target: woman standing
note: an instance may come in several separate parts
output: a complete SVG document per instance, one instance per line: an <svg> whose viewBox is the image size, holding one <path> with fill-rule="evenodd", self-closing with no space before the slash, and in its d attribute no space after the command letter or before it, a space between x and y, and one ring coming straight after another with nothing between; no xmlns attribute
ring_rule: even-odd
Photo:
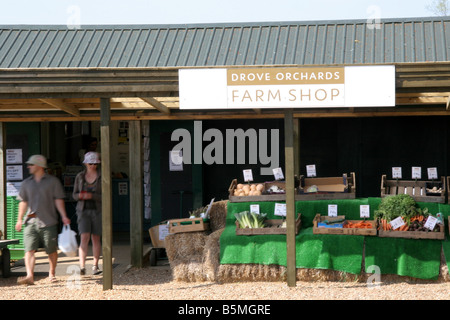
<svg viewBox="0 0 450 320"><path fill-rule="evenodd" d="M85 263L90 239L92 242L92 248L94 260L93 269L93 274L97 274L101 273L98 266L101 249L102 216L101 199L101 179L98 167L100 160L98 152L89 152L85 154L83 162L86 168L76 176L74 184L73 197L77 202L76 210L78 227L80 236L79 257L81 271L81 275L86 274Z"/></svg>

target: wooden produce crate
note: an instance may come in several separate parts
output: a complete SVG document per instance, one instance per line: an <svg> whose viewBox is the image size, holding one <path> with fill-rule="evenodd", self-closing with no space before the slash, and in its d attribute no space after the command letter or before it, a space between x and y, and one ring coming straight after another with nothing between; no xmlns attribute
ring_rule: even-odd
<svg viewBox="0 0 450 320"><path fill-rule="evenodd" d="M341 219L345 219L345 216L330 217L328 216L322 216L317 213L313 221L313 234L331 234L350 235L377 236L377 225L375 220L366 220L372 223L372 228L366 228L368 229L360 228L355 228L333 227L319 227L319 223L327 220L331 221ZM343 224L344 226L348 222L356 223L361 220L345 220Z"/></svg>
<svg viewBox="0 0 450 320"><path fill-rule="evenodd" d="M378 231L378 236L381 237L403 238L416 239L427 239L444 240L445 238L444 225L439 224L440 229L438 232L430 231L404 231L386 230L382 230L382 228L381 227Z"/></svg>
<svg viewBox="0 0 450 320"><path fill-rule="evenodd" d="M238 185L237 179L233 179L229 187L229 202L247 202L270 201L285 201L285 193L269 193L270 187L275 186L281 189L285 189L285 181L278 181L258 183L250 183L256 185L260 184L264 187L261 191L261 195L255 195L239 196L235 195L235 191ZM246 183L242 183L243 185L248 184Z"/></svg>
<svg viewBox="0 0 450 320"><path fill-rule="evenodd" d="M356 199L356 186L355 173L353 172L348 175L344 174L340 177L314 178L305 178L302 174L300 177L300 184L298 189L298 193L295 197L296 200L319 200L348 199ZM308 192L308 188L315 185L319 190L316 192Z"/></svg>
<svg viewBox="0 0 450 320"><path fill-rule="evenodd" d="M386 175L382 175L381 184L381 198L388 196L402 194L407 194L413 197L415 201L420 202L446 203L446 184L445 179L443 176L440 181L423 181L401 180L387 180ZM427 192L427 188L432 190L433 186L440 188L442 188L442 192L437 193Z"/></svg>
<svg viewBox="0 0 450 320"><path fill-rule="evenodd" d="M158 248L165 248L165 238L166 234L165 232L161 232L161 228L165 229L167 232L168 227L167 225L167 221L164 221L159 224L154 226L149 229L149 233L153 247Z"/></svg>
<svg viewBox="0 0 450 320"><path fill-rule="evenodd" d="M278 226L282 225L283 219L269 219L264 222L268 227L260 228L240 228L238 220L236 223L236 235L269 235L280 234L285 235L288 229L284 228ZM295 222L295 234L297 235L301 227L301 214L299 213L297 218Z"/></svg>
<svg viewBox="0 0 450 320"><path fill-rule="evenodd" d="M173 234L175 233L188 232L192 232L205 231L209 229L209 222L204 220L203 218L186 218L184 219L177 219L169 220L169 233Z"/></svg>

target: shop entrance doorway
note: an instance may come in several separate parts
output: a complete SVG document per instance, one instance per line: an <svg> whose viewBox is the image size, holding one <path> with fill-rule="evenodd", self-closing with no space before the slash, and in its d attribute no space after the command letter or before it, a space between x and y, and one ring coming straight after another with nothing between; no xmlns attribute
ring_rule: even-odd
<svg viewBox="0 0 450 320"><path fill-rule="evenodd" d="M179 165L172 163L171 164L170 153L173 148L179 142L175 141L171 141L171 133L160 133L161 158L160 169L161 179L160 183L161 187L161 199L162 203L161 212L162 221L170 219L187 218L189 213L193 208L192 168L192 165L183 163Z"/></svg>

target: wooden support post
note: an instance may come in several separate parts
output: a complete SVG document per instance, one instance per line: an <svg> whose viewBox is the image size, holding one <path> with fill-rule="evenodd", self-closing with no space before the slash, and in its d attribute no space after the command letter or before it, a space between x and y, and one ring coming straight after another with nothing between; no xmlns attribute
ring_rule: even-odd
<svg viewBox="0 0 450 320"><path fill-rule="evenodd" d="M294 170L295 176L296 174L299 179L300 175L300 125L300 119L294 117L293 121L294 125L293 124L294 136L294 148L293 146L294 154Z"/></svg>
<svg viewBox="0 0 450 320"><path fill-rule="evenodd" d="M112 199L110 155L110 102L109 98L100 98L100 117L101 149L101 156L102 162L101 166L102 188L102 241L103 263L103 290L109 290L113 288L112 277Z"/></svg>
<svg viewBox="0 0 450 320"><path fill-rule="evenodd" d="M142 176L143 166L141 158L142 153L141 132L141 121L138 120L134 121L130 121L129 159L130 169L129 167L130 177L130 234L131 256L131 265L140 268L143 266L143 206L142 202L143 196L143 174Z"/></svg>
<svg viewBox="0 0 450 320"><path fill-rule="evenodd" d="M285 130L285 167L286 197L286 223L287 227L286 234L287 256L287 283L289 287L296 287L296 259L295 228L295 199L294 176L294 167L295 163L294 158L294 132L293 109L286 109L285 112L284 124Z"/></svg>

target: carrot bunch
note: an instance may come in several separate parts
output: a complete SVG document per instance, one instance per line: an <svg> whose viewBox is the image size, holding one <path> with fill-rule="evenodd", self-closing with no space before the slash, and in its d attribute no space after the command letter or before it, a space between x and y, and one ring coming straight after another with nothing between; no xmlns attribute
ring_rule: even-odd
<svg viewBox="0 0 450 320"><path fill-rule="evenodd" d="M372 224L371 222L360 220L362 221L356 222L347 221L347 222L344 226L344 228L372 228Z"/></svg>
<svg viewBox="0 0 450 320"><path fill-rule="evenodd" d="M417 215L410 218L411 223L412 222L416 221L421 222L426 218L422 215Z"/></svg>
<svg viewBox="0 0 450 320"><path fill-rule="evenodd" d="M381 217L380 222L378 228L378 230L382 230L386 231L390 230L401 231L408 231L409 227L408 223L406 223L400 227L396 229L392 229L392 227L390 223L385 219L382 219Z"/></svg>
<svg viewBox="0 0 450 320"><path fill-rule="evenodd" d="M378 230L382 230L381 229L385 231L393 229L392 228L392 227L390 223L385 219L381 218L380 221L379 225Z"/></svg>

